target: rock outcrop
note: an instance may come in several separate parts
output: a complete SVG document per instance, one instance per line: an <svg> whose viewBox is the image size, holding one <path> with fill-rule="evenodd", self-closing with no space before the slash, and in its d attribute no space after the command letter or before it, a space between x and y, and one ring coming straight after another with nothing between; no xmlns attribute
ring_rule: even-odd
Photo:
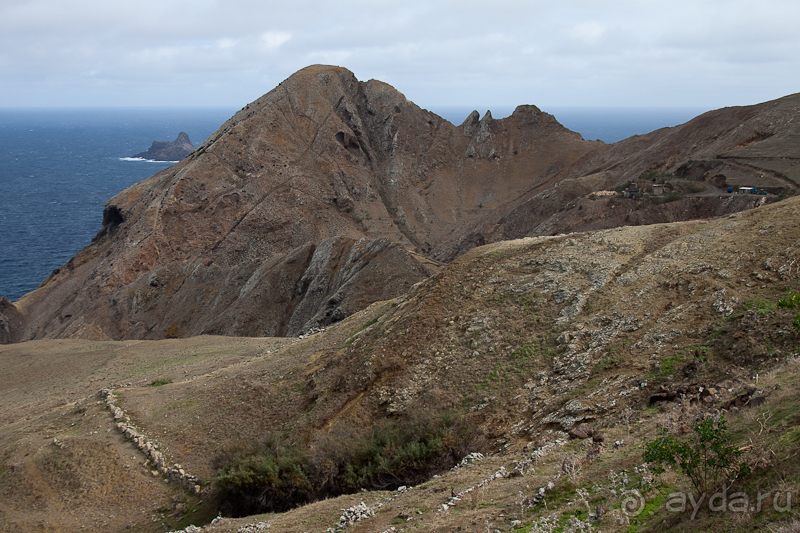
<svg viewBox="0 0 800 533"><path fill-rule="evenodd" d="M19 340L16 336L21 330L23 321L23 317L14 305L5 297L0 297L0 344L8 344Z"/></svg>
<svg viewBox="0 0 800 533"><path fill-rule="evenodd" d="M179 161L194 151L195 147L191 142L188 136L185 132L180 132L178 136L174 141L166 142L154 141L151 146L147 151L131 156L133 158L137 158L158 161Z"/></svg>

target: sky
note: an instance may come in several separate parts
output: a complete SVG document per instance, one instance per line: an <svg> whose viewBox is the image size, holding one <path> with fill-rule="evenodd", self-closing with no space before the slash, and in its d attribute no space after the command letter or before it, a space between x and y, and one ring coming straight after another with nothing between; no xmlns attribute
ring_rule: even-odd
<svg viewBox="0 0 800 533"><path fill-rule="evenodd" d="M796 0L492 0L401 0L341 1L265 0L0 0L0 107L175 107L243 107L304 66L320 63L348 67L360 80L377 79L389 83L421 107L536 105L540 107L689 107L710 109L763 102L800 91L800 3Z"/></svg>

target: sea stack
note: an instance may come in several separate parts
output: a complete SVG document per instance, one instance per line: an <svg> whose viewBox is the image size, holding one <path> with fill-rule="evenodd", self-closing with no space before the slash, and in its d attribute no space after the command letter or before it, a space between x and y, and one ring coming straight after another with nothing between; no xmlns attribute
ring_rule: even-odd
<svg viewBox="0 0 800 533"><path fill-rule="evenodd" d="M191 142L188 135L184 132L180 132L177 138L173 142L158 141L154 141L148 150L132 156L134 158L159 161L179 161L194 151L195 147Z"/></svg>

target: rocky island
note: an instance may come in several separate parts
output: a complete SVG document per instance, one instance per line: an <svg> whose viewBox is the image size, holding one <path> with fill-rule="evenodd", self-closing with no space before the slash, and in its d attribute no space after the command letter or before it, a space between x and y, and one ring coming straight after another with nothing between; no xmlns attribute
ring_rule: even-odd
<svg viewBox="0 0 800 533"><path fill-rule="evenodd" d="M196 149L185 132L180 132L177 138L173 142L163 141L154 141L151 146L147 151L131 156L133 158L137 158L158 161L179 161L194 151Z"/></svg>

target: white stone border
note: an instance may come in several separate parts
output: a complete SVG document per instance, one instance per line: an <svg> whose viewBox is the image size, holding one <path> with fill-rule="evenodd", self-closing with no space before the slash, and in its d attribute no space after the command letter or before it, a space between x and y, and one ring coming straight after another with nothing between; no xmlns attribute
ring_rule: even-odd
<svg viewBox="0 0 800 533"><path fill-rule="evenodd" d="M157 446L150 441L131 424L129 416L119 407L115 403L114 388L104 388L99 391L104 398L106 405L111 412L118 429L126 438L130 439L166 479L180 485L195 495L201 495L202 489L198 477L186 473L179 463L168 467L163 453L158 450Z"/></svg>
<svg viewBox="0 0 800 533"><path fill-rule="evenodd" d="M503 465L491 476L477 484L451 496L447 502L442 504L436 514L445 512L456 505L466 495L474 490L484 488L494 480L509 477L514 477L533 472L533 463L542 458L554 449L562 446L568 441L564 439L557 439L556 441L550 442L535 450L525 459L519 462L510 474ZM476 453L467 455L458 466L451 469L451 472L468 465L483 458L482 454ZM544 496L545 490L551 490L554 486L554 480L561 476L559 474L544 487L540 488L534 498L534 504L539 503Z"/></svg>

